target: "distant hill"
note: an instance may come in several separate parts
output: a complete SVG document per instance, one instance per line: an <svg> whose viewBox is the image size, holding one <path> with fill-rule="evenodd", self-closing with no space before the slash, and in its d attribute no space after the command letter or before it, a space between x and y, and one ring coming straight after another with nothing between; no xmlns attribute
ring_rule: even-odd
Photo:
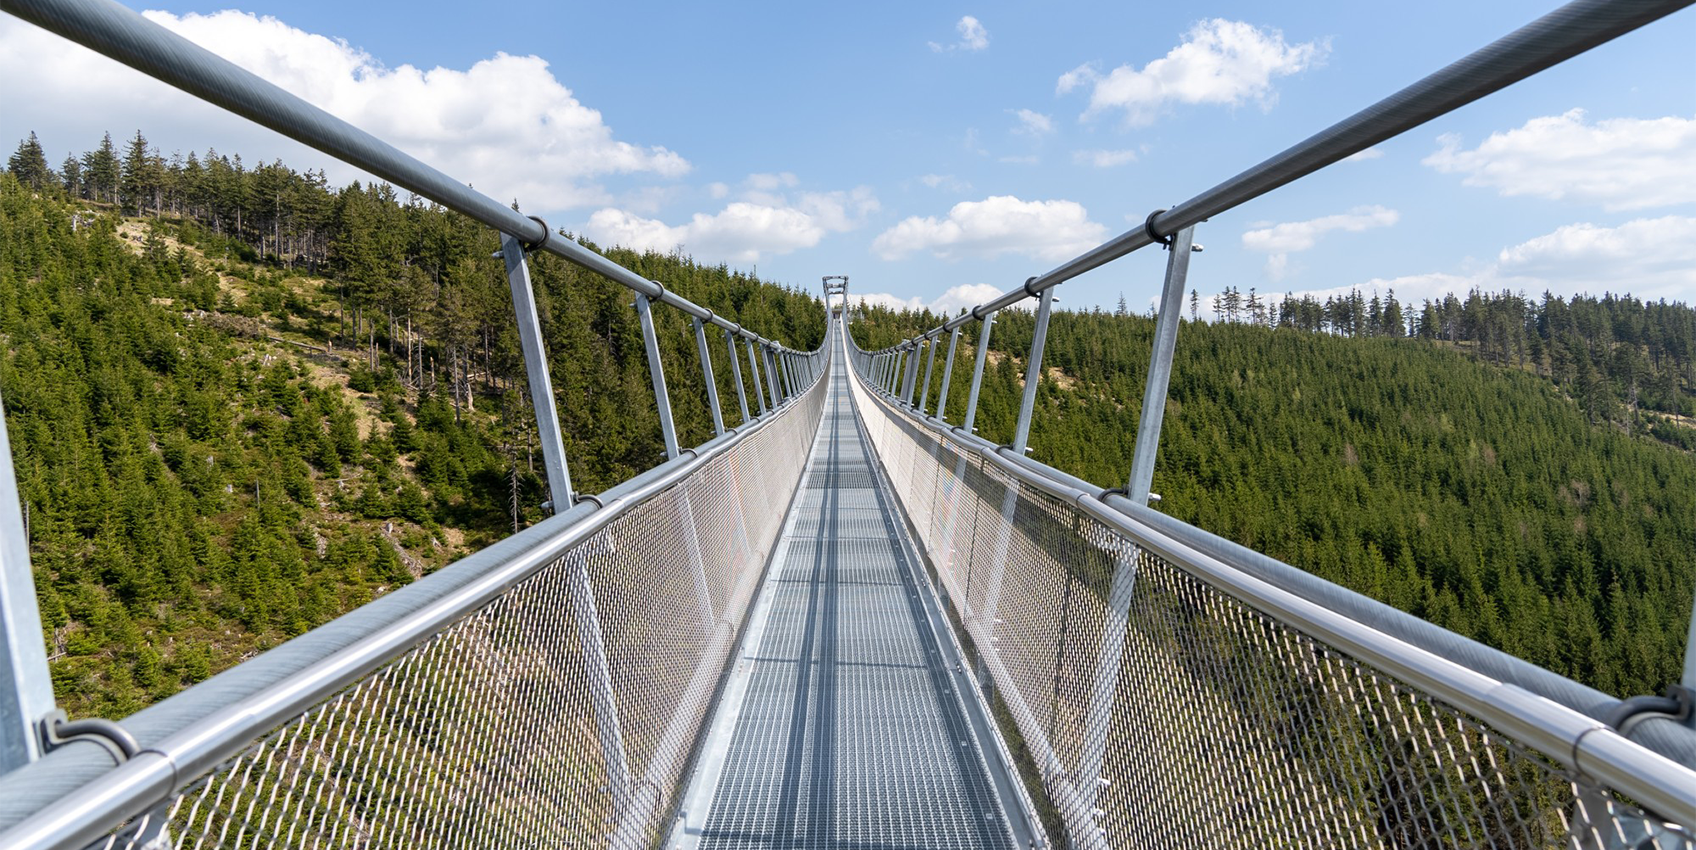
<svg viewBox="0 0 1696 850"><path fill-rule="evenodd" d="M1412 322L1364 319L1389 307L1376 299L1335 299L1330 314L1361 317L1352 324L1298 320L1301 302L1263 306L1256 321L1183 322L1154 483L1162 511L1620 697L1655 692L1678 680L1696 580L1696 410L1696 312L1681 304L1646 304L1629 298L1527 299L1474 295L1410 309ZM1134 315L1059 311L1053 316L1030 442L1036 459L1105 487L1123 486L1129 470L1155 321ZM1002 311L994 328L977 427L986 439L1011 442L1033 323L1028 312ZM862 347L882 347L939 322L941 317L868 308L852 330ZM963 334L950 399L949 420L963 417L976 324Z"/></svg>
<svg viewBox="0 0 1696 850"><path fill-rule="evenodd" d="M401 201L387 185L328 190L320 179L273 164L251 171L210 152L196 171L166 166L143 145L136 180L174 180L171 190L141 184L74 182L14 166L0 177L0 391L30 526L30 547L57 697L73 715L123 716L540 519L545 487L504 272L493 232L432 205ZM531 262L574 483L582 492L596 492L665 460L639 329L629 291L547 255ZM614 259L726 316L799 349L817 346L825 331L821 305L810 295L679 257L613 251ZM680 441L693 446L712 435L693 335L680 313L655 309ZM722 336L713 335L721 393L734 400Z"/></svg>

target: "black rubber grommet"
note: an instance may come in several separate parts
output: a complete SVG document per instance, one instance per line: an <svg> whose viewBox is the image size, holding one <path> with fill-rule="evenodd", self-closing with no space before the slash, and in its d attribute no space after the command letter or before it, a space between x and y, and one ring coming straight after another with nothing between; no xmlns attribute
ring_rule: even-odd
<svg viewBox="0 0 1696 850"><path fill-rule="evenodd" d="M538 242L525 242L521 243L526 254L531 253L544 247L550 241L552 234L552 230L546 222L538 216L530 215L528 218L542 226L543 232L543 238Z"/></svg>
<svg viewBox="0 0 1696 850"><path fill-rule="evenodd" d="M1169 248L1174 238L1170 235L1162 236L1154 230L1154 219L1169 210L1162 208L1151 212L1146 219L1144 227L1146 235L1155 243L1160 244Z"/></svg>
<svg viewBox="0 0 1696 850"><path fill-rule="evenodd" d="M1023 285L1023 289L1028 296L1035 298L1040 297L1040 293L1032 290L1032 284L1038 279L1037 276L1032 276L1025 281Z"/></svg>

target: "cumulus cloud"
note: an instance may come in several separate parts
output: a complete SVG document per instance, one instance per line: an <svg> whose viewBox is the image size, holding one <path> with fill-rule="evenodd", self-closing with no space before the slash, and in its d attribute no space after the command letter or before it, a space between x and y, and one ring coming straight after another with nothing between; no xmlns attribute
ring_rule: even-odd
<svg viewBox="0 0 1696 850"><path fill-rule="evenodd" d="M234 11L184 15L149 10L146 17L498 199L518 198L531 209L554 210L607 201L595 178L618 174L648 174L671 178L687 173L691 166L682 156L663 147L639 145L617 139L599 111L582 104L539 57L500 53L464 68L386 67L379 59L342 41L295 28L275 18ZM26 120L45 133L64 127L62 145L93 146L101 130L83 128L90 121L114 131L141 126L156 143L204 145L212 137L242 145L247 156L269 158L287 151L293 165L324 160L323 156L298 157L299 146L253 128L245 121L36 28L8 18L0 22L0 77L29 85L8 85L5 124ZM335 170L339 179L357 175L348 168Z"/></svg>
<svg viewBox="0 0 1696 850"><path fill-rule="evenodd" d="M1439 272L1388 278L1375 278L1363 284L1363 288L1394 289L1404 299L1436 298L1448 293L1463 294L1475 288L1486 291L1517 290L1536 295L1546 291L1565 296L1574 294L1629 293L1648 300L1667 299L1688 302L1696 291L1696 217L1668 216L1637 219L1612 227L1580 222L1502 249L1492 262L1456 272Z"/></svg>
<svg viewBox="0 0 1696 850"><path fill-rule="evenodd" d="M925 250L938 257L952 260L967 256L990 258L1010 253L1046 260L1062 260L1101 243L1108 236L1105 226L1089 220L1085 207L1069 200L1025 201L1013 196L993 196L984 200L956 203L946 218L910 217L876 237L871 249L885 260L894 260Z"/></svg>
<svg viewBox="0 0 1696 850"><path fill-rule="evenodd" d="M1644 209L1696 202L1696 118L1666 117L1655 119L1617 118L1587 123L1583 109L1573 109L1561 115L1535 118L1515 129L1494 133L1472 150L1463 150L1460 136L1448 133L1439 138L1439 149L1421 162L1443 173L1462 174L1464 185L1496 189L1502 196L1522 196L1597 204L1610 211Z"/></svg>
<svg viewBox="0 0 1696 850"><path fill-rule="evenodd" d="M583 233L594 241L641 250L664 252L683 251L700 260L740 263L758 262L763 256L784 254L817 245L828 233L850 231L862 225L866 217L881 207L870 187L858 187L850 191L802 192L792 196L774 190L797 187L800 180L788 172L776 174L750 174L737 197L717 213L695 213L688 222L672 225L619 208L602 208L591 215ZM725 197L731 188L724 186Z"/></svg>
<svg viewBox="0 0 1696 850"><path fill-rule="evenodd" d="M1320 217L1304 221L1281 223L1249 230L1241 236L1244 249L1267 253L1266 273L1273 280L1282 280L1288 272L1288 254L1311 249L1323 234L1333 231L1356 232L1394 225L1400 219L1397 211L1376 205L1352 208L1348 213Z"/></svg>
<svg viewBox="0 0 1696 850"><path fill-rule="evenodd" d="M1053 133L1054 126L1050 116L1028 109L1022 108L1015 110L1010 110L1017 118L1019 122L1013 133L1039 137Z"/></svg>
<svg viewBox="0 0 1696 850"><path fill-rule="evenodd" d="M1322 62L1330 47L1324 40L1290 44L1279 30L1257 27L1244 22L1215 19L1198 22L1166 56L1152 61L1139 69L1123 64L1103 76L1094 64L1084 64L1060 76L1056 92L1063 95L1080 87L1091 86L1091 95L1085 118L1110 110L1122 110L1127 125L1150 124L1164 106L1175 103L1237 106L1252 101L1267 109L1276 101L1273 78L1295 74Z"/></svg>
<svg viewBox="0 0 1696 850"><path fill-rule="evenodd" d="M1137 152L1133 150L1080 150L1073 153L1073 160L1075 164L1092 166L1098 168L1105 168L1114 167L1132 162L1137 159Z"/></svg>
<svg viewBox="0 0 1696 850"><path fill-rule="evenodd" d="M955 28L959 36L959 41L946 45L932 41L927 44L932 51L940 53L958 51L974 52L986 49L989 43L988 33L978 19L973 16L968 15L962 17L957 23Z"/></svg>
<svg viewBox="0 0 1696 850"><path fill-rule="evenodd" d="M917 296L902 298L889 293L873 293L853 294L849 297L856 302L885 307L896 310L915 310L927 309L932 313L944 316L952 316L962 311L986 302L1000 295L1001 291L992 285L984 283L958 285L951 287L940 296L928 302Z"/></svg>

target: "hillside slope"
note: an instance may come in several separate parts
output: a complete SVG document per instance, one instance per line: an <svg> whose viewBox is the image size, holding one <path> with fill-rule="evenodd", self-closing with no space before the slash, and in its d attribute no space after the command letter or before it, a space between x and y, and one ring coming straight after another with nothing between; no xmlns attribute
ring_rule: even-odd
<svg viewBox="0 0 1696 850"><path fill-rule="evenodd" d="M1678 678L1696 578L1696 455L1596 417L1548 379L1525 369L1489 365L1444 343L1404 338L1360 337L1234 323L1185 322L1180 333L1154 486L1162 511L1618 696L1657 692ZM1035 458L1104 487L1122 486L1129 472L1154 322L1144 317L1057 311L1052 321L1030 444ZM1005 310L995 325L978 422L980 435L1010 443L1033 325L1030 314ZM869 309L853 333L869 349L937 323L937 317ZM969 325L959 349L949 408L951 422L963 416L976 328Z"/></svg>
<svg viewBox="0 0 1696 850"><path fill-rule="evenodd" d="M404 305L368 296L361 312L344 310L348 279L260 258L240 240L216 233L197 217L123 218L116 207L33 192L0 173L0 386L21 490L29 513L31 554L58 700L74 715L121 716L416 578L543 516L545 488L505 281L493 234L438 209L378 197L373 206L394 221L395 273L410 282ZM595 493L665 459L629 291L546 256L531 263L576 488ZM811 296L675 257L624 253L614 258L728 316L804 349L823 339L822 309ZM681 441L695 445L711 435L693 334L676 310L655 310ZM723 394L733 399L722 336L713 347ZM422 259L423 233L439 239L434 265Z"/></svg>

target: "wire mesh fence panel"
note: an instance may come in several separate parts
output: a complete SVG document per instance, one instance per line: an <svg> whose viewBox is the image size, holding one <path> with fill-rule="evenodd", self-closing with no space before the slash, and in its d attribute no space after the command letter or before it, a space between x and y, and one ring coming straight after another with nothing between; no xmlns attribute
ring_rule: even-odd
<svg viewBox="0 0 1696 850"><path fill-rule="evenodd" d="M1229 595L1069 502L1017 480L981 457L878 402L857 382L854 389L873 444L901 501L913 512L923 545L993 686L1005 734L1027 746L1027 784L1058 813L1073 846L1127 848L1175 846L1421 848L1694 848L1690 835L1474 717Z"/></svg>
<svg viewBox="0 0 1696 850"><path fill-rule="evenodd" d="M96 846L139 848L649 847L657 840L782 519L788 493L795 493L822 407L823 393L817 386L777 420L704 463L693 475L654 495L567 548L504 594L254 743ZM590 648L598 644L604 653L604 667Z"/></svg>

